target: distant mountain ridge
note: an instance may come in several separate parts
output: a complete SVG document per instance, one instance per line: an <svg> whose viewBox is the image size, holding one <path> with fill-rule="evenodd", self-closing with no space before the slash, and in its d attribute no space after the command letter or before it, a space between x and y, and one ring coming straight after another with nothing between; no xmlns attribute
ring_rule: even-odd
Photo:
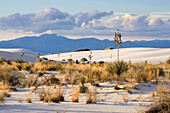
<svg viewBox="0 0 170 113"><path fill-rule="evenodd" d="M116 48L114 45L114 42L107 39L103 40L101 40L94 38L88 38L74 39L70 39L63 36L58 36L55 34L42 34L44 35L36 36L29 36L19 38L12 40L4 41L0 41L0 48L21 48L30 50L35 52L46 53L57 53L60 49L62 53L63 52L71 52L77 49L87 48L92 50L94 49L98 50L103 49L107 47L111 47ZM122 44L121 48L138 47L142 47L159 48L170 48L170 40L158 40L146 41L142 40L144 41L127 41Z"/></svg>

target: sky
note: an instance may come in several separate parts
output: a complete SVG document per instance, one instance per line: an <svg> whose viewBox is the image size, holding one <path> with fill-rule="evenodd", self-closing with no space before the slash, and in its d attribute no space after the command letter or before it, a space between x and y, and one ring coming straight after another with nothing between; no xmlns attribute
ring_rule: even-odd
<svg viewBox="0 0 170 113"><path fill-rule="evenodd" d="M165 39L170 39L170 4L170 0L108 0L0 0L0 40L8 40L13 39L24 36L37 36L45 33L61 35L66 36L73 39L80 38L85 38L94 37L100 39L106 39L113 40L114 32L116 32L116 29L119 28L122 35L123 41L130 40L142 40Z"/></svg>

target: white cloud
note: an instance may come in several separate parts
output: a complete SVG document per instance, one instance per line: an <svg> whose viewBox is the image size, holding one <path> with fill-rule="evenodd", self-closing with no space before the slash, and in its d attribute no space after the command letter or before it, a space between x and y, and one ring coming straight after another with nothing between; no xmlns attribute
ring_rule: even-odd
<svg viewBox="0 0 170 113"><path fill-rule="evenodd" d="M0 30L5 32L8 31L10 32L15 31L14 34L18 29L18 31L26 34L30 33L31 34L52 33L55 33L60 35L75 36L88 36L109 37L113 36L114 32L117 28L119 28L124 36L129 37L146 37L165 38L169 37L170 39L170 20L167 18L161 19L163 18L151 18L150 19L151 15L144 15L128 14L124 14L124 16L120 17L117 16L107 20L103 22L101 18L111 16L113 15L113 11L108 12L104 11L103 12L95 10L90 12L85 13L81 12L74 15L68 14L70 13L63 12L57 9L51 8L45 8L44 11L39 12L37 13L23 14L17 13L1 17L0 18ZM124 13L119 13L122 14Z"/></svg>
<svg viewBox="0 0 170 113"><path fill-rule="evenodd" d="M77 14L76 17L78 22L77 23L79 28L82 24L83 23L86 25L91 21L95 19L101 19L103 17L113 15L113 11L107 12L102 12L95 10L92 11L87 13L82 13L82 12Z"/></svg>

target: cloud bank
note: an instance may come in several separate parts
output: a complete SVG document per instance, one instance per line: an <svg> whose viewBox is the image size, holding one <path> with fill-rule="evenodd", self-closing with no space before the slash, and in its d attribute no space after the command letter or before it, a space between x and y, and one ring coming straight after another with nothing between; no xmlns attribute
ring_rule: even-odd
<svg viewBox="0 0 170 113"><path fill-rule="evenodd" d="M17 13L1 17L0 18L0 30L8 31L9 30L16 30L26 32L39 33L48 32L55 33L61 35L69 35L90 36L113 36L114 32L118 27L124 35L127 36L135 36L156 37L170 37L170 20L166 18L165 19L159 18L151 18L150 20L150 15L123 14L125 15L121 17L116 16L116 18L113 11L108 12L95 10L94 11L83 13L85 12L80 12L74 15L59 10L54 8L45 8L44 11L39 12L37 13L23 14ZM104 21L105 20L101 19L106 17L114 17L109 19Z"/></svg>

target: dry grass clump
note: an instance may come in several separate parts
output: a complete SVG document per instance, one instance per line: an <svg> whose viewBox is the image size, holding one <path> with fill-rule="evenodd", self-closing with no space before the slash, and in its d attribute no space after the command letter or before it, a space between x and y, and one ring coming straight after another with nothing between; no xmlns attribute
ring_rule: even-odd
<svg viewBox="0 0 170 113"><path fill-rule="evenodd" d="M30 75L23 75L23 76L19 78L19 82L22 87L25 87L30 88L30 87L35 85L37 81L37 75L32 74Z"/></svg>
<svg viewBox="0 0 170 113"><path fill-rule="evenodd" d="M170 111L170 90L166 88L168 87L167 86L163 84L159 85L156 92L157 94L157 96L155 96L151 97L156 99L155 103L150 109L145 112L148 113L169 113Z"/></svg>
<svg viewBox="0 0 170 113"><path fill-rule="evenodd" d="M9 84L5 82L2 82L0 85L0 90L9 90L10 88Z"/></svg>
<svg viewBox="0 0 170 113"><path fill-rule="evenodd" d="M21 103L22 103L22 102L21 98L18 98L18 102Z"/></svg>
<svg viewBox="0 0 170 113"><path fill-rule="evenodd" d="M123 101L126 103L128 103L128 99L126 95L123 95Z"/></svg>
<svg viewBox="0 0 170 113"><path fill-rule="evenodd" d="M5 102L4 98L6 97L4 95L1 91L0 93L0 103L4 103Z"/></svg>
<svg viewBox="0 0 170 113"><path fill-rule="evenodd" d="M50 96L50 101L53 102L57 102L57 103L65 100L64 99L64 98L62 89L59 87L58 88L54 88L53 94Z"/></svg>
<svg viewBox="0 0 170 113"><path fill-rule="evenodd" d="M4 103L5 102L4 98L6 97L10 97L9 90L10 89L8 84L7 83L4 83L0 84L0 103Z"/></svg>
<svg viewBox="0 0 170 113"><path fill-rule="evenodd" d="M62 89L59 87L58 88L54 87L43 87L39 89L38 88L38 93L40 101L46 102L50 102L48 103L53 102L58 102L56 103L63 101L64 101L64 97Z"/></svg>
<svg viewBox="0 0 170 113"><path fill-rule="evenodd" d="M33 68L35 71L49 71L62 70L63 69L62 64L54 62L47 61L49 62L38 62L34 63Z"/></svg>
<svg viewBox="0 0 170 113"><path fill-rule="evenodd" d="M78 88L74 88L73 86L71 93L72 93L71 96L72 94L71 101L72 102L79 102L79 89Z"/></svg>
<svg viewBox="0 0 170 113"><path fill-rule="evenodd" d="M1 91L2 95L4 95L6 97L10 97L9 91L8 90L5 90Z"/></svg>
<svg viewBox="0 0 170 113"><path fill-rule="evenodd" d="M29 97L26 99L26 103L32 103L31 98L32 97Z"/></svg>
<svg viewBox="0 0 170 113"><path fill-rule="evenodd" d="M93 89L93 92L91 88L89 88L89 92L87 94L86 100L86 104L96 103L97 97L96 93L96 89Z"/></svg>
<svg viewBox="0 0 170 113"><path fill-rule="evenodd" d="M49 92L50 94L49 89L50 88L41 87L43 88L40 88L37 90L40 102L41 101L45 101L46 103L48 99L46 98L49 97Z"/></svg>
<svg viewBox="0 0 170 113"><path fill-rule="evenodd" d="M0 67L0 80L5 81L3 82L11 83L13 80L15 74L13 66L10 65L6 63L3 63Z"/></svg>
<svg viewBox="0 0 170 113"><path fill-rule="evenodd" d="M32 103L31 95L33 91L34 90L30 90L28 95L26 99L26 103Z"/></svg>

